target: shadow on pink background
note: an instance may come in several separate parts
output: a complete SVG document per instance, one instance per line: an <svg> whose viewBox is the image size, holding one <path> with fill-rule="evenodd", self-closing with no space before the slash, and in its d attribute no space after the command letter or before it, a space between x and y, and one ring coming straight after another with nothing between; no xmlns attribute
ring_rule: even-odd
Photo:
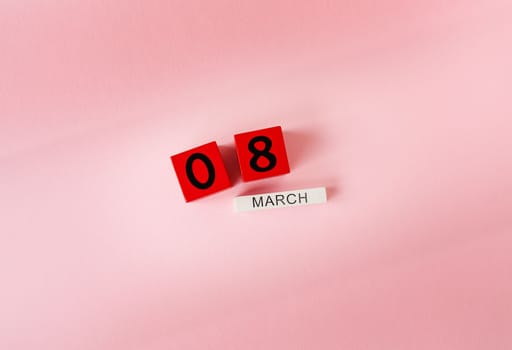
<svg viewBox="0 0 512 350"><path fill-rule="evenodd" d="M512 65L510 5L507 1L287 1L72 1L67 3L7 0L0 5L0 349L430 349L510 349L512 345L512 214ZM233 188L191 203L184 202L168 156L213 140L218 141L234 183ZM289 152L291 174L246 184L241 181L233 145L233 134L281 124ZM324 205L239 214L233 213L233 198L237 195L326 185L329 201Z"/></svg>

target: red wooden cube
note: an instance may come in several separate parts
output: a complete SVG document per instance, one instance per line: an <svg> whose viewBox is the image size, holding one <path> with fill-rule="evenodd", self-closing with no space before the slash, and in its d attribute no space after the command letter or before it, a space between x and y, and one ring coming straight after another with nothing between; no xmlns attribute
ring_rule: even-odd
<svg viewBox="0 0 512 350"><path fill-rule="evenodd" d="M228 176L223 160L216 142L211 142L206 144L178 154L174 155L170 157L185 199L188 202L225 189L231 187L231 183Z"/></svg>
<svg viewBox="0 0 512 350"><path fill-rule="evenodd" d="M280 126L253 131L238 134L234 136L236 145L236 149L241 171L242 177L244 181L250 181L289 173L290 171L282 130Z"/></svg>

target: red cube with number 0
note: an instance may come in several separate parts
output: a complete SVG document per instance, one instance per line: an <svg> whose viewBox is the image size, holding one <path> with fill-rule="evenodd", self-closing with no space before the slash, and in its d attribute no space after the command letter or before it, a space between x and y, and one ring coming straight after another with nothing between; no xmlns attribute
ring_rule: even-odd
<svg viewBox="0 0 512 350"><path fill-rule="evenodd" d="M225 189L231 187L231 183L224 164L223 160L216 142L212 142L203 145L170 157L185 199L188 202Z"/></svg>
<svg viewBox="0 0 512 350"><path fill-rule="evenodd" d="M250 181L289 173L290 169L284 141L283 133L280 126L248 132L238 134L234 136L236 145L236 149L242 176L244 181Z"/></svg>

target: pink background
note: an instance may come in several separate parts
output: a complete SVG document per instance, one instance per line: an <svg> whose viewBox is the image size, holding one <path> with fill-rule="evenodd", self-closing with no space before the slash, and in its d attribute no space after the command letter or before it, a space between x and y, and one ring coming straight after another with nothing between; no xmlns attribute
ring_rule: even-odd
<svg viewBox="0 0 512 350"><path fill-rule="evenodd" d="M66 349L512 349L512 4L506 0L335 1L313 0L216 1L194 0L55 1L3 0L0 11L0 349ZM230 190L185 205L168 156L216 139L232 172L237 169L232 146L234 133L282 124L292 169L289 175L252 183L237 182ZM232 211L232 199L239 194L327 185L329 200L326 205L237 214Z"/></svg>

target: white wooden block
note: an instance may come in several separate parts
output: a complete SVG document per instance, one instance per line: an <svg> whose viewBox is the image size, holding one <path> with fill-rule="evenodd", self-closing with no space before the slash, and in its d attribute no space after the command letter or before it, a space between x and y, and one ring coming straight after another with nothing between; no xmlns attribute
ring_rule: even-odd
<svg viewBox="0 0 512 350"><path fill-rule="evenodd" d="M313 188L289 191L260 194L236 197L234 200L235 210L238 212L269 209L275 208L301 206L305 205L325 203L327 201L326 188L324 187L320 187L316 188Z"/></svg>

